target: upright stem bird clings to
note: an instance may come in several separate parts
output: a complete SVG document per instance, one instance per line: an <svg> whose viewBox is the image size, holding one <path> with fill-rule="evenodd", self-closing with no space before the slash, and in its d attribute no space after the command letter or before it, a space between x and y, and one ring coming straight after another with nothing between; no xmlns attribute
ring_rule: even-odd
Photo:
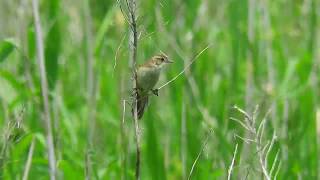
<svg viewBox="0 0 320 180"><path fill-rule="evenodd" d="M171 63L173 62L169 60L167 55L163 54L153 56L149 61L137 67L137 89L136 87L137 95L137 111L138 119L141 119L143 115L144 111L145 108L148 102L148 96L150 91L154 93L152 94L158 95L158 91L153 89L159 79L160 73L165 64ZM134 111L135 106L132 106L132 114Z"/></svg>

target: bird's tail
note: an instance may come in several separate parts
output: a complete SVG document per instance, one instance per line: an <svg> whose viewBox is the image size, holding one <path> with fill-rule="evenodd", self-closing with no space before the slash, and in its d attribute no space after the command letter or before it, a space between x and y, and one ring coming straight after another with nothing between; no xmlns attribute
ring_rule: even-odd
<svg viewBox="0 0 320 180"><path fill-rule="evenodd" d="M145 96L138 92L137 97L137 113L138 119L141 119L144 113L145 108L148 102L148 95L145 95ZM132 108L133 106L132 111L132 113L134 117L135 103L134 101Z"/></svg>

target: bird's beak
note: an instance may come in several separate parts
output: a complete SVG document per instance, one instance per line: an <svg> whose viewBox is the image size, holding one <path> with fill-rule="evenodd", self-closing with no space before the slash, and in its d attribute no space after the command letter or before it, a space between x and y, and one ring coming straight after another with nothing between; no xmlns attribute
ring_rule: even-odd
<svg viewBox="0 0 320 180"><path fill-rule="evenodd" d="M168 63L174 63L174 62L169 60L168 58L165 62Z"/></svg>

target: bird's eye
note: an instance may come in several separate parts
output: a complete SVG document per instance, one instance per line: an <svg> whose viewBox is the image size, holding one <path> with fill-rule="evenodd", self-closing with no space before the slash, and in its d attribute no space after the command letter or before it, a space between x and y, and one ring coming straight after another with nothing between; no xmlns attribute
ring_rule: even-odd
<svg viewBox="0 0 320 180"><path fill-rule="evenodd" d="M164 61L164 58L162 56L161 61Z"/></svg>

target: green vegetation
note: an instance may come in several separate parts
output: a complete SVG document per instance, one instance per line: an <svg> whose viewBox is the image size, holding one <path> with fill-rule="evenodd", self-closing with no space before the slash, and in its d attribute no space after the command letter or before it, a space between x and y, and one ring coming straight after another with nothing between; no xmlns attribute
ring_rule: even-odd
<svg viewBox="0 0 320 180"><path fill-rule="evenodd" d="M197 54L210 45L185 72L174 81L159 90L159 97L152 96L143 118L139 121L141 129L141 179L187 179L193 166L191 179L227 179L234 155L234 163L230 172L232 179L265 179L264 166L272 179L292 179L320 179L320 79L320 24L319 16L320 2L316 0L271 0L225 0L138 0L138 63L140 64L161 51L165 52L175 63L166 68L156 87L160 86L179 74ZM131 112L132 74L128 41L130 29L118 5L116 0L39 0L39 8L44 44L44 57L48 86L49 106L58 179L83 179L87 176L93 179L134 179L136 151L134 124ZM48 156L46 121L37 51L37 34L31 1L0 0L0 179L50 179Z"/></svg>

